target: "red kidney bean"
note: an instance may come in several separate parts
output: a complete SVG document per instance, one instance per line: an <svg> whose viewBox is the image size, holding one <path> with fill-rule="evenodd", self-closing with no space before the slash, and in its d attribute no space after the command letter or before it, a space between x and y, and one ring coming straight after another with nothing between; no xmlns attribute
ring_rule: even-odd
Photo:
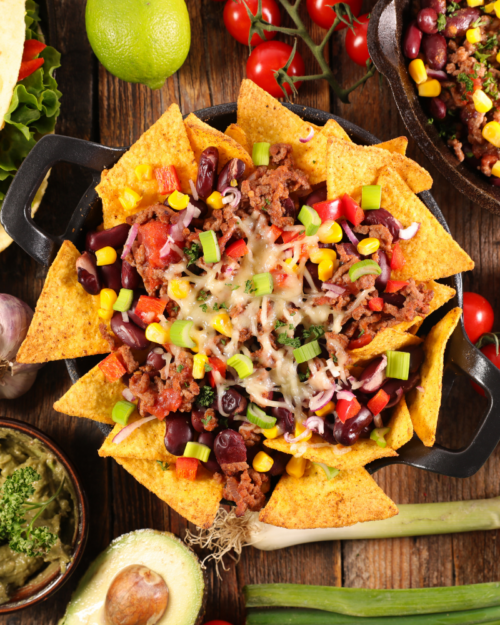
<svg viewBox="0 0 500 625"><path fill-rule="evenodd" d="M422 50L430 67L437 70L441 70L447 63L447 46L445 37L438 33L437 34L425 35L422 42Z"/></svg>
<svg viewBox="0 0 500 625"><path fill-rule="evenodd" d="M309 195L304 199L304 204L308 206L313 206L313 204L323 202L327 200L327 190L326 183L322 183L321 186L316 189Z"/></svg>
<svg viewBox="0 0 500 625"><path fill-rule="evenodd" d="M230 429L226 429L219 433L215 439L214 450L217 461L220 465L246 462L247 456L247 450L243 438L240 433Z"/></svg>
<svg viewBox="0 0 500 625"><path fill-rule="evenodd" d="M190 203L200 210L200 214L197 219L202 219L206 217L208 212L208 208L206 204L203 200L200 199L196 200L190 196Z"/></svg>
<svg viewBox="0 0 500 625"><path fill-rule="evenodd" d="M138 303L141 294L136 294L133 301L130 309L127 313L130 319L141 329L145 330L148 324L143 321L142 318L135 314L135 309Z"/></svg>
<svg viewBox="0 0 500 625"><path fill-rule="evenodd" d="M193 427L188 422L185 417L177 416L168 420L167 423L165 438L164 440L167 451L176 456L182 456L184 452L187 443L193 441L195 438L195 433Z"/></svg>
<svg viewBox="0 0 500 625"><path fill-rule="evenodd" d="M77 277L78 281L87 292L92 295L98 295L101 289L101 284L96 263L96 260L94 255L88 252L84 252L76 261Z"/></svg>
<svg viewBox="0 0 500 625"><path fill-rule="evenodd" d="M421 345L415 345L400 349L403 351L410 353L410 373L414 373L418 371L424 359L425 354Z"/></svg>
<svg viewBox="0 0 500 625"><path fill-rule="evenodd" d="M418 28L415 20L409 24L406 30L403 41L403 51L406 57L410 59L415 59L419 55L422 38L422 31Z"/></svg>
<svg viewBox="0 0 500 625"><path fill-rule="evenodd" d="M441 120L445 119L447 112L447 108L445 103L441 99L436 97L431 99L429 106L429 110L431 115L434 119Z"/></svg>
<svg viewBox="0 0 500 625"><path fill-rule="evenodd" d="M218 177L217 190L221 193L228 187L230 187L233 180L239 181L244 174L246 167L244 162L238 158L234 158L229 161L226 164L222 169Z"/></svg>
<svg viewBox="0 0 500 625"><path fill-rule="evenodd" d="M428 78L433 79L435 79L441 82L448 81L449 77L444 70L437 70L429 68L428 67L426 71Z"/></svg>
<svg viewBox="0 0 500 625"><path fill-rule="evenodd" d="M198 440L199 443L204 445L208 447L212 450L213 450L215 442L215 436L212 432L204 431L199 435Z"/></svg>
<svg viewBox="0 0 500 625"><path fill-rule="evenodd" d="M191 422L193 427L196 431L200 433L205 431L204 425L202 421L205 417L205 413L206 409L204 408L194 408L191 413Z"/></svg>
<svg viewBox="0 0 500 625"><path fill-rule="evenodd" d="M402 229L402 224L385 209L382 208L374 210L365 211L365 217L362 223L364 225L375 225L379 224L385 226L390 232L393 238L393 243L399 240L399 230Z"/></svg>
<svg viewBox="0 0 500 625"><path fill-rule="evenodd" d="M134 290L140 288L143 284L142 279L139 274L136 268L125 260L122 262L121 275L121 286L127 289Z"/></svg>
<svg viewBox="0 0 500 625"><path fill-rule="evenodd" d="M219 153L217 148L212 146L205 149L201 155L200 159L196 185L196 189L199 197L205 200L210 196L214 189L215 178L217 173L219 158Z"/></svg>
<svg viewBox="0 0 500 625"><path fill-rule="evenodd" d="M348 242L343 242L342 244L345 252L351 256L354 256L358 258L362 258L357 250L357 249L352 243Z"/></svg>
<svg viewBox="0 0 500 625"><path fill-rule="evenodd" d="M121 224L113 228L106 230L88 232L86 238L86 249L89 251L97 251L108 246L118 249L124 245L128 235L131 226L127 224Z"/></svg>
<svg viewBox="0 0 500 625"><path fill-rule="evenodd" d="M124 343L133 349L141 350L146 348L150 342L146 339L144 330L140 328L131 321L125 322L123 319L121 312L116 312L111 319L111 328L115 335Z"/></svg>
<svg viewBox="0 0 500 625"><path fill-rule="evenodd" d="M106 288L112 289L118 294L121 288L122 284L121 276L122 270L122 261L118 257L113 264L101 266L99 268L99 272L101 276L102 282Z"/></svg>
<svg viewBox="0 0 500 625"><path fill-rule="evenodd" d="M223 411L228 415L232 415L244 412L248 403L246 399L239 393L235 389L230 388L222 395L221 402Z"/></svg>
<svg viewBox="0 0 500 625"><path fill-rule="evenodd" d="M274 462L268 473L272 476L278 476L283 474L286 470L286 466L290 460L290 456L283 452L272 450L265 448L266 452L273 458Z"/></svg>
<svg viewBox="0 0 500 625"><path fill-rule="evenodd" d="M442 33L447 38L454 38L463 36L472 23L478 19L482 14L478 8L467 8L459 9L454 15L447 17L446 25ZM434 68L438 70L442 68Z"/></svg>
<svg viewBox="0 0 500 625"><path fill-rule="evenodd" d="M165 360L163 357L166 352L162 350L162 353L156 353L153 349L148 355L146 361L146 365L153 367L156 372L158 372L165 367Z"/></svg>
<svg viewBox="0 0 500 625"><path fill-rule="evenodd" d="M209 471L213 473L218 473L222 474L223 473L221 468L219 464L216 459L215 453L211 450L208 461L204 462L202 462L202 465Z"/></svg>
<svg viewBox="0 0 500 625"><path fill-rule="evenodd" d="M421 8L430 8L434 9L438 13L446 13L446 0L421 0Z"/></svg>
<svg viewBox="0 0 500 625"><path fill-rule="evenodd" d="M284 215L290 217L291 217L295 220L297 216L298 212L298 208L296 207L294 201L289 197L287 198L281 202L281 204L284 210Z"/></svg>
<svg viewBox="0 0 500 625"><path fill-rule="evenodd" d="M318 290L321 290L322 281L319 278L318 269L318 265L307 260L306 264L306 268L309 272L315 285ZM307 287L309 284L305 279L303 284Z"/></svg>
<svg viewBox="0 0 500 625"><path fill-rule="evenodd" d="M378 391L386 380L385 369L380 370L380 366L383 361L384 357L381 356L374 359L364 370L359 379L359 381L367 381L360 388L361 392L372 393Z"/></svg>
<svg viewBox="0 0 500 625"><path fill-rule="evenodd" d="M295 422L293 413L289 410L282 407L273 407L271 412L274 417L278 420L278 424L283 430L285 432L293 433L294 431Z"/></svg>
<svg viewBox="0 0 500 625"><path fill-rule="evenodd" d="M386 287L387 283L390 278L391 271L389 262L388 258L386 254L383 250L378 250L379 261L378 263L381 269L381 274L376 278L375 282L375 286L379 293L384 291Z"/></svg>
<svg viewBox="0 0 500 625"><path fill-rule="evenodd" d="M334 435L338 443L345 446L352 446L358 439L362 430L373 421L373 415L367 407L363 406L356 416L349 419L344 423L339 419L336 420L334 428Z"/></svg>
<svg viewBox="0 0 500 625"><path fill-rule="evenodd" d="M406 299L403 294L396 293L383 293L380 295L385 303L395 306L398 308L403 308Z"/></svg>
<svg viewBox="0 0 500 625"><path fill-rule="evenodd" d="M430 34L434 34L438 32L437 24L438 14L433 8L423 8L417 15L417 24L419 28L423 33Z"/></svg>

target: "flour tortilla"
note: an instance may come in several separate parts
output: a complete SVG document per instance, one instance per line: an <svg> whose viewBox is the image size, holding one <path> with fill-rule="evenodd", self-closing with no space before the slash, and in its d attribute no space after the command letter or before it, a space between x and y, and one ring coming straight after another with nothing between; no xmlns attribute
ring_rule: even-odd
<svg viewBox="0 0 500 625"><path fill-rule="evenodd" d="M0 14L2 18L0 22L0 131L4 125L4 117L8 110L11 102L13 93L19 74L24 47L25 35L25 0L0 0Z"/></svg>

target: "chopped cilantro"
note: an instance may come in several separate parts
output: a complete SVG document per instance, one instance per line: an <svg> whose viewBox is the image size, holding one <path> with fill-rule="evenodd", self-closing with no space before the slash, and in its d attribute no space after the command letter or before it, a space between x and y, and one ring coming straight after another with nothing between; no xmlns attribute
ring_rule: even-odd
<svg viewBox="0 0 500 625"><path fill-rule="evenodd" d="M294 326L291 322L288 327L289 327L290 330L293 330L294 328Z"/></svg>
<svg viewBox="0 0 500 625"><path fill-rule="evenodd" d="M227 339L221 339L220 343L224 346L226 346L227 341L225 340Z"/></svg>
<svg viewBox="0 0 500 625"><path fill-rule="evenodd" d="M205 363L204 367L204 371L207 372L209 372L213 370L213 368L209 363Z"/></svg>
<svg viewBox="0 0 500 625"><path fill-rule="evenodd" d="M228 425L228 419L224 417L218 417L218 421L219 425L222 429L227 429Z"/></svg>
<svg viewBox="0 0 500 625"><path fill-rule="evenodd" d="M173 313L177 313L179 311L179 307L177 306L175 306L171 308L171 310Z"/></svg>
<svg viewBox="0 0 500 625"><path fill-rule="evenodd" d="M208 309L208 305L206 304L201 304L200 307L204 313L206 313Z"/></svg>
<svg viewBox="0 0 500 625"><path fill-rule="evenodd" d="M278 319L276 319L275 324L275 329L277 329L281 327L283 327L287 325L286 322L282 321Z"/></svg>
<svg viewBox="0 0 500 625"><path fill-rule="evenodd" d="M438 13L437 27L438 31L443 31L446 26L446 17L444 14L440 13L439 15Z"/></svg>
<svg viewBox="0 0 500 625"><path fill-rule="evenodd" d="M193 242L190 248L184 248L184 252L188 258L188 262L187 267L191 264L195 263L202 255L202 250L201 246L197 243Z"/></svg>
<svg viewBox="0 0 500 625"><path fill-rule="evenodd" d="M201 420L204 426L207 426L210 422L212 420L212 416L207 417L201 419Z"/></svg>
<svg viewBox="0 0 500 625"><path fill-rule="evenodd" d="M213 306L213 310L216 311L218 311L222 309L228 310L228 308L226 304L225 303L221 304L215 303Z"/></svg>
<svg viewBox="0 0 500 625"><path fill-rule="evenodd" d="M332 355L332 359L334 363L338 363L338 359L336 355Z"/></svg>
<svg viewBox="0 0 500 625"><path fill-rule="evenodd" d="M366 330L362 329L359 334L358 337L358 338L362 337L365 333L365 331Z"/></svg>
<svg viewBox="0 0 500 625"><path fill-rule="evenodd" d="M184 365L179 365L176 369L177 373L181 373L184 368Z"/></svg>
<svg viewBox="0 0 500 625"><path fill-rule="evenodd" d="M256 291L256 289L253 285L252 279L251 281L250 279L245 282L245 291L243 292L250 294Z"/></svg>
<svg viewBox="0 0 500 625"><path fill-rule="evenodd" d="M466 152L465 155L468 158L473 158L474 156L472 152Z"/></svg>
<svg viewBox="0 0 500 625"><path fill-rule="evenodd" d="M462 72L457 76L457 80L463 84L467 92L473 92L474 85L473 81L470 77L470 76Z"/></svg>
<svg viewBox="0 0 500 625"><path fill-rule="evenodd" d="M287 336L286 333L282 333L278 335L277 340L279 344L284 345L290 346L294 348L298 348L302 345L299 338L292 338Z"/></svg>
<svg viewBox="0 0 500 625"><path fill-rule="evenodd" d="M310 371L308 367L304 373L300 372L298 373L299 379L301 382L305 382L309 377L310 375Z"/></svg>
<svg viewBox="0 0 500 625"><path fill-rule="evenodd" d="M240 285L236 285L234 286L230 283L226 283L225 286L229 287L233 291L234 291L240 288Z"/></svg>
<svg viewBox="0 0 500 625"><path fill-rule="evenodd" d="M490 50L495 47L498 43L497 36L494 34L488 38L486 42L477 44L477 49L481 51Z"/></svg>
<svg viewBox="0 0 500 625"><path fill-rule="evenodd" d="M309 329L305 329L303 332L303 338L306 339L308 338L317 339L325 335L325 331L322 325L311 325Z"/></svg>
<svg viewBox="0 0 500 625"><path fill-rule="evenodd" d="M157 462L163 472L169 470L170 466L169 463L160 461L160 460L155 461Z"/></svg>
<svg viewBox="0 0 500 625"><path fill-rule="evenodd" d="M206 301L207 297L208 299L208 294L206 291L202 290L200 290L200 291L198 294L197 301Z"/></svg>
<svg viewBox="0 0 500 625"><path fill-rule="evenodd" d="M447 8L447 13L452 13L459 10L460 8L460 4L453 1L452 1Z"/></svg>
<svg viewBox="0 0 500 625"><path fill-rule="evenodd" d="M479 27L483 25L481 20L483 16L481 16L471 24L470 28L474 28Z"/></svg>
<svg viewBox="0 0 500 625"><path fill-rule="evenodd" d="M198 396L197 403L205 407L210 407L215 399L215 391L209 386L203 386L200 390L200 392Z"/></svg>
<svg viewBox="0 0 500 625"><path fill-rule="evenodd" d="M269 199L267 198L265 198L265 201L267 205L271 205L271 203Z"/></svg>
<svg viewBox="0 0 500 625"><path fill-rule="evenodd" d="M432 118L428 118L427 124L430 125L432 125L434 123L434 119Z"/></svg>
<svg viewBox="0 0 500 625"><path fill-rule="evenodd" d="M290 316L292 316L292 317L296 315L296 312L292 312L291 311Z"/></svg>

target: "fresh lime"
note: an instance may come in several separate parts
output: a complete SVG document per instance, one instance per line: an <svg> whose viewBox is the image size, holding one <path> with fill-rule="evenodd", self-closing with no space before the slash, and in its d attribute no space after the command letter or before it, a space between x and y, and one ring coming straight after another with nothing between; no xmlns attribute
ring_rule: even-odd
<svg viewBox="0 0 500 625"><path fill-rule="evenodd" d="M88 0L86 7L86 27L89 40L95 54L107 70L124 81L144 84L153 89L160 89L167 78L178 70L184 62L189 51L191 34L188 11L184 0Z"/></svg>

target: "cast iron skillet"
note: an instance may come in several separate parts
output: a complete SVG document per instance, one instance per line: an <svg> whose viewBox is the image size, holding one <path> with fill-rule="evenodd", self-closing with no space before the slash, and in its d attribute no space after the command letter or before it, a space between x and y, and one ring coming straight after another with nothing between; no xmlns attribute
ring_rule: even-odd
<svg viewBox="0 0 500 625"><path fill-rule="evenodd" d="M368 46L371 57L377 68L386 78L392 90L398 109L409 132L429 159L451 184L465 194L473 202L495 214L500 216L500 187L493 186L484 175L470 168L464 163L459 163L452 151L439 135L435 125L428 123L428 116L422 107L421 99L418 97L416 87L407 70L407 61L402 53L401 44L404 31L411 19L410 15L412 0L379 0L371 13L368 34Z"/></svg>
<svg viewBox="0 0 500 625"><path fill-rule="evenodd" d="M46 266L50 265L64 239L69 239L82 250L84 246L84 233L90 228L95 228L102 220L102 207L95 190L102 170L115 164L127 148L111 148L82 140L63 136L51 135L41 139L25 160L9 189L0 216L7 233L36 261ZM401 463L449 476L468 477L477 472L493 451L500 440L500 422L498 415L500 404L500 372L468 341L461 321L450 340L446 356L446 368L460 374L465 373L486 389L490 402L488 410L473 439L466 448L456 451L439 447L427 448L415 437L399 451L399 456L373 462L368 468L372 472L390 464ZM49 168L60 161L76 164L91 170L93 177L91 184L70 217L69 224L63 236L58 237L45 232L34 223L29 208L39 186ZM344 128L357 144L375 144L380 142L374 136L345 120L312 108L289 105L289 108L308 121L320 125L333 118ZM236 121L236 104L232 103L196 111L197 116L220 131ZM443 281L457 290L457 295L432 317L434 323L453 307L462 306L462 277L458 275ZM74 383L89 369L89 358L65 361L71 378ZM443 215L430 193L424 192L419 196L445 229L449 230ZM105 432L109 433L109 426L104 425Z"/></svg>

